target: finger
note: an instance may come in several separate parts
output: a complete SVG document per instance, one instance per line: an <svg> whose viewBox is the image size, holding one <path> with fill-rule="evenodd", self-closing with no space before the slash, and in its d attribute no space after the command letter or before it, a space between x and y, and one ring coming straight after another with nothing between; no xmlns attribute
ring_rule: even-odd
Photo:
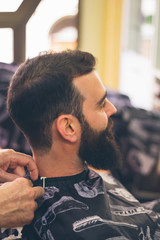
<svg viewBox="0 0 160 240"><path fill-rule="evenodd" d="M38 186L39 187L34 187L35 193L35 199L36 199L43 196L44 194L44 189L43 188Z"/></svg>
<svg viewBox="0 0 160 240"><path fill-rule="evenodd" d="M13 168L13 172L11 168L11 171L6 171L12 173L13 173L21 177L25 177L26 173L26 172L24 168L25 167L17 166L14 170Z"/></svg>
<svg viewBox="0 0 160 240"><path fill-rule="evenodd" d="M37 180L38 176L38 169L36 165L36 168L32 169L29 169L28 165L27 167L30 172L30 176L33 181Z"/></svg>
<svg viewBox="0 0 160 240"><path fill-rule="evenodd" d="M6 182L10 182L14 180L19 177L18 175L5 172L4 170L0 169L0 182L2 183Z"/></svg>
<svg viewBox="0 0 160 240"><path fill-rule="evenodd" d="M30 186L33 187L33 184L31 180L27 179L29 183Z"/></svg>
<svg viewBox="0 0 160 240"><path fill-rule="evenodd" d="M32 180L36 180L38 177L38 169L35 162L33 160L31 156L21 153L15 152L14 153L11 157L10 155L10 160L11 164L12 162L17 164L21 166L26 166L27 168L30 172L30 176Z"/></svg>
<svg viewBox="0 0 160 240"><path fill-rule="evenodd" d="M33 188L33 184L31 180L28 179L23 177L19 177L13 182L17 183L17 189L18 187L19 189L18 185L19 186L23 187L21 188L24 189L24 192L29 186L29 188Z"/></svg>

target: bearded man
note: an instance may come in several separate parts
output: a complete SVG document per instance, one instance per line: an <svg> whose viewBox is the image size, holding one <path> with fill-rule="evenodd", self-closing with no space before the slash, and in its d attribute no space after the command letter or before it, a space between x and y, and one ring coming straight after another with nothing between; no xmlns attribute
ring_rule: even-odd
<svg viewBox="0 0 160 240"><path fill-rule="evenodd" d="M144 209L136 199L118 182L110 175L105 174L104 179L95 171L89 167L101 170L109 170L119 164L119 151L116 145L112 131L112 121L109 117L117 111L112 103L108 101L106 89L103 85L99 76L95 68L95 59L93 55L89 53L76 50L69 50L56 53L46 53L28 60L21 65L13 77L8 92L7 105L10 116L27 138L30 144L32 151L34 160L38 167L40 178L34 182L34 186L42 186L46 189L44 196L38 200L38 209L36 210L34 219L30 225L24 227L22 239L69 240L84 239L88 240L123 239L152 239L157 233L157 226L158 218L154 213Z"/></svg>

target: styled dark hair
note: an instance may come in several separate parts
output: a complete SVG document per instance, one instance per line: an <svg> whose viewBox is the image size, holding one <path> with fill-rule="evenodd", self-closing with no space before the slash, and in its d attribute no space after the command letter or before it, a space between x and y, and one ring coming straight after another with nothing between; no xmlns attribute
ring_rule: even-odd
<svg viewBox="0 0 160 240"><path fill-rule="evenodd" d="M83 98L78 90L74 86L72 82L73 78L84 75L92 71L95 65L95 59L92 54L78 50L68 50L66 51L51 53L44 53L34 58L26 60L18 69L12 78L8 91L7 106L8 111L12 119L21 130L27 138L32 147L39 149L50 148L52 143L51 128L53 122L60 114L73 114L81 123Z"/></svg>

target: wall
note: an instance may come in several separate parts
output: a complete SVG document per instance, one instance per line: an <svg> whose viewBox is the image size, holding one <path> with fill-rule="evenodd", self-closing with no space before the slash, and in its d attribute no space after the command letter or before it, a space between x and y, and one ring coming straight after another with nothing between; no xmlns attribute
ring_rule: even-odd
<svg viewBox="0 0 160 240"><path fill-rule="evenodd" d="M122 10L122 6L123 0L80 0L80 7L79 30L79 49L93 53L98 60L97 69L104 84L111 88L118 89L119 83L119 70L120 48L121 26Z"/></svg>

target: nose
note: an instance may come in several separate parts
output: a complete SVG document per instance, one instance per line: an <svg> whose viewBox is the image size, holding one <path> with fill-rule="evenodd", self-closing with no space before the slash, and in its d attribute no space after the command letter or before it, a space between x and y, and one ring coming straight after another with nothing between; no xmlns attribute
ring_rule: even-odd
<svg viewBox="0 0 160 240"><path fill-rule="evenodd" d="M108 102L106 110L107 117L109 117L117 112L117 110L115 106L109 101Z"/></svg>

